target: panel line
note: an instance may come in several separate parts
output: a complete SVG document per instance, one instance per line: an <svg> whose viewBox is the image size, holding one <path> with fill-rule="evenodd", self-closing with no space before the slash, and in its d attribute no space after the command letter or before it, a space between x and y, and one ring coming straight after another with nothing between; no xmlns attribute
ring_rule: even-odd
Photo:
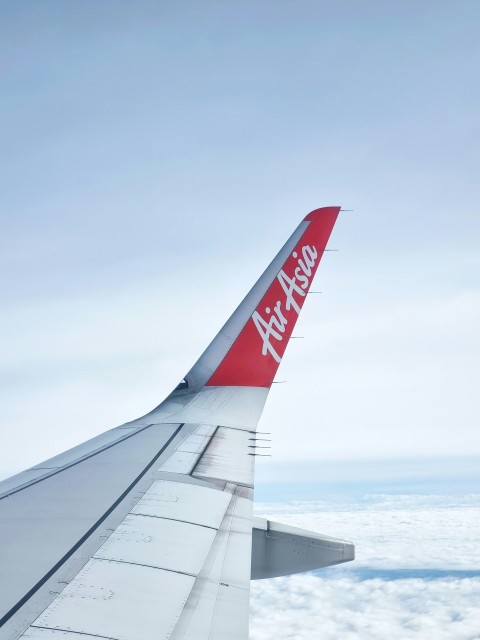
<svg viewBox="0 0 480 640"><path fill-rule="evenodd" d="M160 516L149 514L135 512L131 512L127 515L132 516L136 516L152 518L161 519L188 524L217 531L219 527L215 527L190 521L170 517Z"/></svg>
<svg viewBox="0 0 480 640"><path fill-rule="evenodd" d="M91 557L93 559L101 561L138 566L155 569L156 570L165 571L179 574L194 578L198 577L196 576L198 575L186 572L173 569L170 569L163 567L136 562L124 560L120 560L115 558L105 558L95 555Z"/></svg>
<svg viewBox="0 0 480 640"><path fill-rule="evenodd" d="M108 636L105 636L97 634L93 634L85 632L72 630L70 629L65 629L57 627L49 627L37 625L32 624L31 627L41 629L52 631L58 631L64 633L70 633L92 637L101 638L107 640L117 640L119 639Z"/></svg>

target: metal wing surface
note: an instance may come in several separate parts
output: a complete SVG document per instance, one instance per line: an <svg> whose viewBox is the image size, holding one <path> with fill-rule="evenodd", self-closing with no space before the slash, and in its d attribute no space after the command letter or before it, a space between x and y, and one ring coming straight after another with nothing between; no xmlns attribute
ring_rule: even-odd
<svg viewBox="0 0 480 640"><path fill-rule="evenodd" d="M271 385L338 214L338 206L313 211L303 221L189 373L161 405L143 417L112 430L0 483L0 639L75 640L80 636L118 640L248 639L248 615L252 549L254 467L256 448L256 428Z"/></svg>

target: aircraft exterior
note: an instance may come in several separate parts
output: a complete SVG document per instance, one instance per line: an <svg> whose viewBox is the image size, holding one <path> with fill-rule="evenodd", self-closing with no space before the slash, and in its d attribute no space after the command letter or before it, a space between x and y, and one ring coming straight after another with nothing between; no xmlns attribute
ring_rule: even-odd
<svg viewBox="0 0 480 640"><path fill-rule="evenodd" d="M0 483L0 640L26 638L33 640L78 640L79 636L117 640L247 640L250 580L290 574L353 560L355 550L351 543L252 516L255 457L265 451L256 428L271 386L338 215L339 206L317 209L307 215L222 329L182 381L162 403L147 415L111 430Z"/></svg>

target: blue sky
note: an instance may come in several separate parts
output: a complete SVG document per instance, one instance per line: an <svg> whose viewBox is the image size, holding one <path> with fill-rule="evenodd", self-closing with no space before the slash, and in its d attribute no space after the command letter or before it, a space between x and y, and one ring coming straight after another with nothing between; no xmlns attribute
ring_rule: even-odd
<svg viewBox="0 0 480 640"><path fill-rule="evenodd" d="M8 474L153 408L185 373L306 212L321 205L338 204L356 211L341 215L330 244L341 251L325 256L315 285L325 293L310 298L297 332L306 338L291 345L278 376L289 383L273 389L261 426L274 432L273 451L275 460L355 460L480 455L478 429L479 203L480 5L473 1L305 2L51 2L3 2L0 29L0 125L2 140L0 183L1 419L10 436L0 452L0 469Z"/></svg>

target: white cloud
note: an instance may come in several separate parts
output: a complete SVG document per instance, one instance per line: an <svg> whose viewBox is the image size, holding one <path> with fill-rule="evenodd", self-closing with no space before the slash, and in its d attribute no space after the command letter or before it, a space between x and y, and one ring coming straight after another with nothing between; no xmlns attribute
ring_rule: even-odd
<svg viewBox="0 0 480 640"><path fill-rule="evenodd" d="M252 583L251 614L251 640L261 640L272 637L299 640L317 638L324 640L352 639L369 640L389 638L398 639L472 640L480 637L480 573L478 513L480 495L460 496L385 496L369 496L362 504L333 506L326 503L299 503L288 505L259 505L257 511L269 512L269 518L351 540L356 544L357 559L352 563L314 573Z"/></svg>
<svg viewBox="0 0 480 640"><path fill-rule="evenodd" d="M480 578L427 580L417 579L393 580L372 579L363 581L352 577L327 579L311 575L305 575L253 583L251 604L251 640L261 640L274 638L294 640L350 640L399 639L414 638L420 640L472 640L480 637Z"/></svg>

